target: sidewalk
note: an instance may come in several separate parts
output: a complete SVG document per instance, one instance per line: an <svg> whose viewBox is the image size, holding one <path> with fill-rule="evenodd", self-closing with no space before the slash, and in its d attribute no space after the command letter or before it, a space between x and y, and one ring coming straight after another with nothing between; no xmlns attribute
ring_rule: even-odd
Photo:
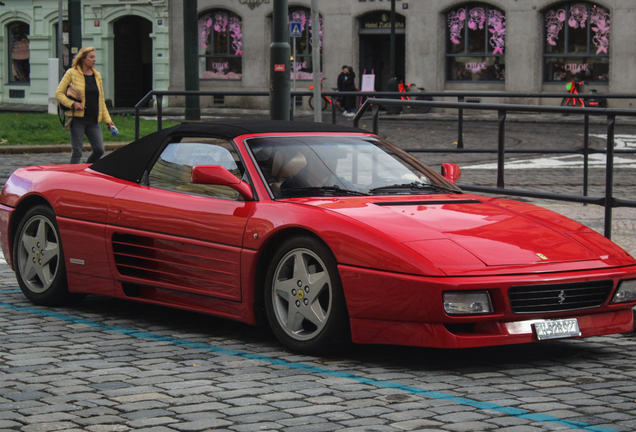
<svg viewBox="0 0 636 432"><path fill-rule="evenodd" d="M216 107L218 108L201 108L201 121L217 121L227 118L231 119L250 118L269 118L269 109L249 109ZM583 116L579 115L565 116L546 114L519 112L521 113L507 113L506 122L535 123L583 124ZM392 115L380 110L379 118L394 121L445 121L458 122L458 112L401 113L397 115ZM45 153L68 152L68 145L27 145L23 146L0 146L0 154ZM41 105L0 103L0 112L35 113L47 114L47 107ZM498 116L496 111L481 111L477 109L464 111L464 122L498 122ZM185 121L185 107L165 107L162 111L162 120L174 122ZM298 121L313 121L313 111L303 110L297 110L294 119ZM153 120L157 120L157 108L144 108L140 110L141 118ZM135 115L134 108L113 108L109 111L111 115ZM616 124L625 124L636 125L636 117L620 117L616 119ZM591 116L589 124L607 124L607 119L597 116ZM113 151L128 143L106 143L106 151ZM332 115L330 109L322 112L322 119L324 123L331 123ZM342 124L350 124L351 119L343 117L341 113L337 113L337 123ZM363 118L370 118L372 113L368 112ZM90 146L85 146L85 151L90 151Z"/></svg>
<svg viewBox="0 0 636 432"><path fill-rule="evenodd" d="M506 122L539 123L582 123L583 115L564 116L546 113L510 112L506 116ZM225 117L270 117L269 109L253 109L214 107L212 108L201 108L201 120L207 120L217 119ZM380 111L379 118L388 118L399 121L427 120L436 121L458 121L458 115L456 109L449 112L437 112L434 108L433 111L425 114L404 112L396 115L389 115L384 111ZM464 121L483 121L494 122L498 121L498 113L494 111L484 111L479 109L479 104L470 104L476 107L470 110L464 110ZM0 103L0 112L47 113L47 107L40 105ZM185 107L163 107L162 112L163 119L177 121L184 120ZM293 118L305 121L313 121L313 111L307 110L297 110ZM157 119L157 108L141 108L140 113L143 118ZM111 115L125 114L130 116L135 114L134 108L113 108L109 109ZM617 124L636 124L636 117L624 117L618 116ZM590 116L590 124L607 124L607 118L600 116ZM323 122L331 122L332 115L330 108L322 112ZM337 117L338 122L348 120L338 112Z"/></svg>

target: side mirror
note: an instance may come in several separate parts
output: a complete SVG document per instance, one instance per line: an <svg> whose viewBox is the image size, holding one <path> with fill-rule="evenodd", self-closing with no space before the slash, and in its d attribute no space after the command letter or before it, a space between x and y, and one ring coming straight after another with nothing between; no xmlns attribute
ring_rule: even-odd
<svg viewBox="0 0 636 432"><path fill-rule="evenodd" d="M457 164L451 163L443 163L441 169L441 173L443 177L449 181L454 184L461 178L461 170Z"/></svg>
<svg viewBox="0 0 636 432"><path fill-rule="evenodd" d="M249 184L239 179L222 166L214 165L206 165L204 166L196 166L192 168L191 182L194 184L210 185L227 186L235 190L241 194L245 200L253 200L254 198L251 188Z"/></svg>

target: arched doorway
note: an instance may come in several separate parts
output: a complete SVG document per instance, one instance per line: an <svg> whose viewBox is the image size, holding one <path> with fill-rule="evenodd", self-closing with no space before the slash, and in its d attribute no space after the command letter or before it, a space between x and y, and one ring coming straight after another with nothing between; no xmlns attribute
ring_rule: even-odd
<svg viewBox="0 0 636 432"><path fill-rule="evenodd" d="M152 29L152 22L139 16L128 15L114 22L114 50L115 96L114 105L118 107L134 107L142 97L152 90L153 81L152 60L152 40L150 36Z"/></svg>
<svg viewBox="0 0 636 432"><path fill-rule="evenodd" d="M391 32L390 11L374 11L366 14L359 18L359 37L360 55L359 76L366 72L366 74L375 73L375 91L387 91L387 84L390 78L390 55L391 51L390 38ZM405 73L405 16L396 13L396 35L395 39L396 75L399 80L403 80Z"/></svg>

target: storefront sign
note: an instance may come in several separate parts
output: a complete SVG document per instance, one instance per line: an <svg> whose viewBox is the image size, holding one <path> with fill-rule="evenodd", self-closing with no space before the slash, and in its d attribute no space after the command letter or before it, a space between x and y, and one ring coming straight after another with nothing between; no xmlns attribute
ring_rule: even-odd
<svg viewBox="0 0 636 432"><path fill-rule="evenodd" d="M363 29L390 29L391 25L390 14L382 12L380 13L372 13L368 14L364 17L361 25ZM396 19L395 26L396 29L405 29L405 18L402 16L396 15Z"/></svg>
<svg viewBox="0 0 636 432"><path fill-rule="evenodd" d="M391 27L391 23L389 22L386 23L382 22L371 23L367 22L364 26L365 29L390 29ZM395 28L405 28L405 24L403 23L396 22L395 24Z"/></svg>
<svg viewBox="0 0 636 432"><path fill-rule="evenodd" d="M564 69L571 72L575 74L588 70L588 64L585 63L583 64L569 63L571 64L566 64L564 65Z"/></svg>
<svg viewBox="0 0 636 432"><path fill-rule="evenodd" d="M220 71L224 70L229 68L229 62L216 62L212 63L212 66L215 70Z"/></svg>
<svg viewBox="0 0 636 432"><path fill-rule="evenodd" d="M468 63L465 65L466 69L470 70L474 73L478 72L487 68L486 62L481 62L483 63Z"/></svg>

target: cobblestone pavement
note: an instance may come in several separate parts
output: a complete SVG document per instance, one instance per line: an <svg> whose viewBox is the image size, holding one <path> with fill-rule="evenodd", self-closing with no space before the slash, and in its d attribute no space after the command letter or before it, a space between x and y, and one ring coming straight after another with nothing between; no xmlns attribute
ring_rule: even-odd
<svg viewBox="0 0 636 432"><path fill-rule="evenodd" d="M361 345L327 358L296 355L282 350L269 331L211 317L120 300L89 296L81 305L65 308L34 308L17 289L13 275L5 265L0 266L0 430L15 431L185 431L224 430L238 432L272 430L299 431L351 430L356 431L480 431L531 432L575 429L595 431L623 431L636 430L636 335L632 333L606 337L462 351Z"/></svg>
<svg viewBox="0 0 636 432"><path fill-rule="evenodd" d="M565 430L636 431L636 333L483 349L448 350L358 345L329 357L300 356L283 350L267 328L254 327L203 315L115 299L91 296L76 306L61 308L34 307L20 292L12 271L0 260L0 431L46 432L51 431L197 431L210 430L242 432L275 430L294 431L479 431L527 432ZM448 144L454 132L448 122L404 123L393 122L385 129L387 138L408 147L425 142ZM520 170L506 186L520 188L537 184L545 191L559 192L569 188L580 194L580 173L555 168L551 170ZM0 185L18 165L67 163L70 154L9 155L0 157ZM603 208L547 202L537 202L597 229L603 231ZM634 255L636 251L633 209L614 209L613 239ZM506 136L526 144L536 135L551 143L580 138L572 129L550 134L541 125L509 130ZM492 170L465 169L463 183L493 185L495 176ZM616 193L628 197L633 190L634 170L621 167ZM495 155L452 155L452 161L461 156L461 167L493 162ZM485 128L470 145L488 145L489 125L476 125ZM604 176L596 170L589 183L602 190ZM439 164L447 155L431 155L429 162Z"/></svg>

